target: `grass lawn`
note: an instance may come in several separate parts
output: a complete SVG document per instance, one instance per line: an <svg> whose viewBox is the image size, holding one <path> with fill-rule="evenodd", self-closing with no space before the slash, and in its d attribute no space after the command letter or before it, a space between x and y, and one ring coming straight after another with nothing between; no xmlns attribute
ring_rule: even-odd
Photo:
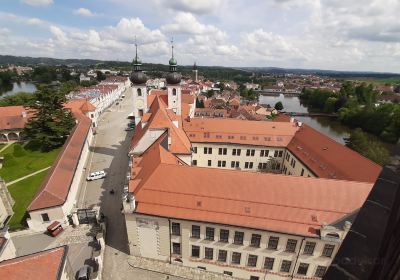
<svg viewBox="0 0 400 280"><path fill-rule="evenodd" d="M3 151L0 155L4 156L4 164L2 169L0 169L0 176L7 182L9 182L34 172L52 165L58 154L61 149L56 149L49 152L43 152L38 149L34 147L29 147L29 144L25 146L21 150L21 145L17 143L14 143ZM19 145L19 149L15 148Z"/></svg>
<svg viewBox="0 0 400 280"><path fill-rule="evenodd" d="M11 195L15 201L15 204L13 208L14 214L8 224L9 224L11 230L15 230L20 229L26 227L25 223L26 215L25 217L26 209L38 190L48 171L44 171L14 184L8 187Z"/></svg>

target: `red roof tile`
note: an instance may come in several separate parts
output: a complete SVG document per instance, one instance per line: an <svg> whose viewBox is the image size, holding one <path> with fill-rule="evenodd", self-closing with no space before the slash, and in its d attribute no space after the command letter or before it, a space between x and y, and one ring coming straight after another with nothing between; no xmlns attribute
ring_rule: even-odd
<svg viewBox="0 0 400 280"><path fill-rule="evenodd" d="M28 109L27 109L22 106L8 106L6 107L0 107L0 130L19 129L23 129L28 120L31 113L28 114Z"/></svg>
<svg viewBox="0 0 400 280"><path fill-rule="evenodd" d="M66 247L64 246L28 255L7 260L0 262L0 279L15 280L27 279L28 280L44 280L42 279L56 280L60 279L61 272L64 267L65 258L67 251Z"/></svg>
<svg viewBox="0 0 400 280"><path fill-rule="evenodd" d="M316 176L326 178L333 178L347 180L370 182L375 182L382 168L378 165L354 151L342 145L307 125L303 124L290 143L287 148L313 172Z"/></svg>

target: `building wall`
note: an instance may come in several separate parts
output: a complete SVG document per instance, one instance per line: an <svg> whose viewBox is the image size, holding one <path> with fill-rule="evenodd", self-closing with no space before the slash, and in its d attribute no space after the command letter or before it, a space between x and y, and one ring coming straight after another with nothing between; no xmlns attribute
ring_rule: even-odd
<svg viewBox="0 0 400 280"><path fill-rule="evenodd" d="M290 151L286 150L285 159L284 157L282 173L288 175L298 176L311 177L316 177L298 158L293 155Z"/></svg>
<svg viewBox="0 0 400 280"><path fill-rule="evenodd" d="M47 226L49 226L52 222L57 221L63 224L63 226L67 225L67 223L62 206L58 206L56 207L42 209L34 211L30 211L29 214L30 218L27 219L27 221L29 228L35 231L41 232L46 231ZM43 221L42 214L47 214L49 218L48 222Z"/></svg>
<svg viewBox="0 0 400 280"><path fill-rule="evenodd" d="M128 235L132 255L157 259L196 268L202 267L209 271L217 273L232 272L234 277L245 279L255 276L261 279L267 274L267 279L289 279L292 274L297 277L304 277L304 279L319 279L314 277L317 266L328 267L336 253L340 244L340 238L335 241L326 241L316 238L304 237L282 233L278 233L232 226L219 225L208 223L187 221L142 215L133 213L127 214L127 223ZM307 241L315 242L316 244L313 255L304 255L303 251ZM268 240L271 236L279 238L277 250L267 249ZM331 257L321 256L326 243L335 246ZM235 231L244 233L243 245L234 245L234 237ZM286 252L286 244L288 239L297 240L295 252ZM219 234L221 229L229 230L229 239L227 243L219 241ZM255 247L250 246L252 234L257 234L261 236L260 247ZM283 260L291 261L290 271L286 273L280 272L280 267ZM274 258L274 264L272 270L264 270L265 257ZM306 275L298 275L297 271L301 262L309 265ZM227 262L222 262L217 261L219 250L227 250ZM233 251L241 254L241 260L239 265L233 264L231 260ZM200 225L200 238L192 238L192 225ZM206 227L214 228L214 241L206 240ZM247 262L249 255L257 255L256 267L250 267ZM180 223L180 235L173 235L170 224ZM173 243L181 243L181 254L172 254ZM192 245L200 247L200 258L192 257ZM213 260L205 259L205 248L213 248ZM153 247L157 244L152 254L143 251ZM145 234L140 233L145 226ZM153 226L152 233L147 229Z"/></svg>
<svg viewBox="0 0 400 280"><path fill-rule="evenodd" d="M231 167L231 161L239 161L240 167L239 165L240 170L245 171L257 171L259 163L266 163L272 158L276 159L282 168L282 164L285 152L285 148L275 147L266 147L260 146L244 145L224 143L192 143L192 148L195 150L197 147L197 153L192 152L192 164L194 165L193 161L197 161L197 166L204 167L208 167L208 160L211 160L212 165L210 167L226 169L237 169ZM227 155L219 155L219 148L227 148ZM254 156L246 156L246 152L248 149L255 150ZM204 147L212 148L212 154L204 154ZM241 149L241 156L233 155L233 149ZM226 167L218 167L218 161L226 161ZM253 162L253 168L245 168L245 162ZM262 150L269 150L268 156L260 156ZM278 157L275 157L275 151L278 151ZM279 151L283 152L280 158L279 156ZM282 169L279 167L278 171Z"/></svg>
<svg viewBox="0 0 400 280"><path fill-rule="evenodd" d="M0 178L0 229L3 228L4 224L6 221L8 217L13 215L13 210L12 208L15 203L9 192L7 187L4 181Z"/></svg>

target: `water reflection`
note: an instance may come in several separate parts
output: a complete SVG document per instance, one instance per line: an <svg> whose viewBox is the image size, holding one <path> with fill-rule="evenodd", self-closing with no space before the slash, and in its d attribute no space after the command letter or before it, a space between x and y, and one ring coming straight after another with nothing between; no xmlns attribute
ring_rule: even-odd
<svg viewBox="0 0 400 280"><path fill-rule="evenodd" d="M12 84L6 85L2 85L0 88L0 98L6 96L10 96L15 94L19 92L23 92L32 93L36 91L37 90L36 85L30 82L15 82Z"/></svg>
<svg viewBox="0 0 400 280"><path fill-rule="evenodd" d="M329 137L342 144L346 143L343 139L349 137L351 129L341 124L335 119L328 117L296 117L296 119L305 123L324 134L329 136ZM281 94L278 96L260 96L260 104L268 104L273 107L276 102L281 101L286 112L291 112L308 113L308 108L303 104L301 102L297 96L285 96Z"/></svg>

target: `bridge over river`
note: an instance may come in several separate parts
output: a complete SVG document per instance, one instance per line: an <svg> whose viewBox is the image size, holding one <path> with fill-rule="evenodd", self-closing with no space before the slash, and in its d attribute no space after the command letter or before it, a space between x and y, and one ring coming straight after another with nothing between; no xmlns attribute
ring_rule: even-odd
<svg viewBox="0 0 400 280"><path fill-rule="evenodd" d="M294 116L317 117L337 117L337 114L331 113L318 113L300 112L289 112L281 111L282 114L291 115L289 116Z"/></svg>

